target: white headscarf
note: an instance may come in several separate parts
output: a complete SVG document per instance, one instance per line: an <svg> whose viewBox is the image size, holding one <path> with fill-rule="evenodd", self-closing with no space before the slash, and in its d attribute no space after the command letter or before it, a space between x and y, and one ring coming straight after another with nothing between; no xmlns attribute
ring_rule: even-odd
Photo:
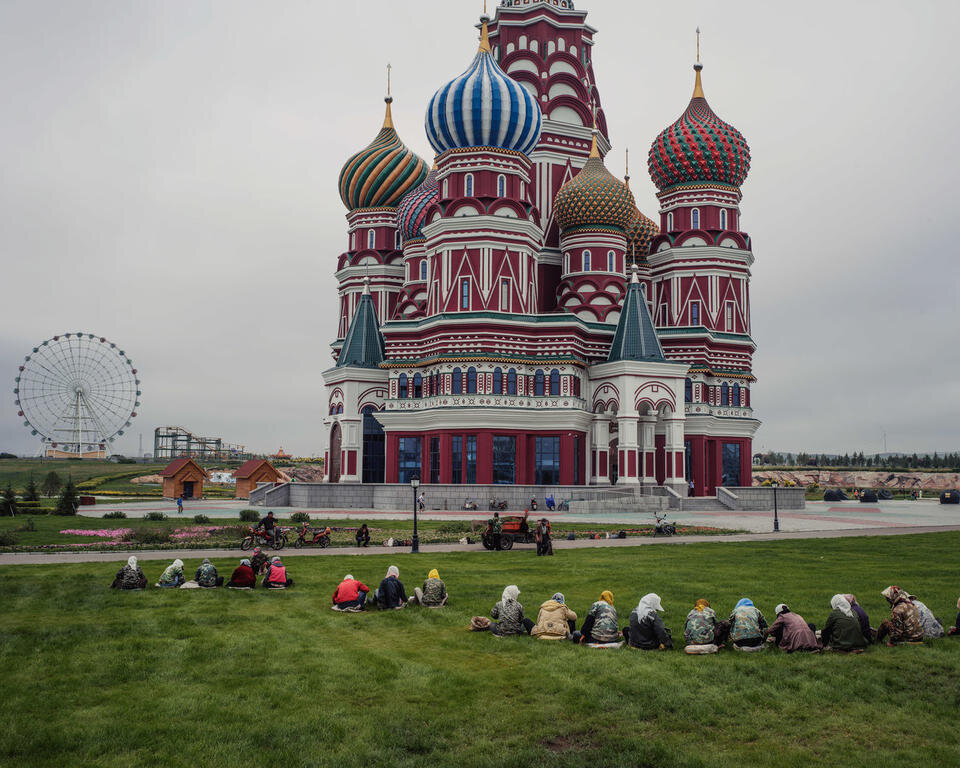
<svg viewBox="0 0 960 768"><path fill-rule="evenodd" d="M182 569L184 564L183 564L182 560L178 559L175 559L172 564L175 567L181 568Z"/></svg>
<svg viewBox="0 0 960 768"><path fill-rule="evenodd" d="M355 579L354 578L352 574L348 574L344 576L344 581L351 580Z"/></svg>
<svg viewBox="0 0 960 768"><path fill-rule="evenodd" d="M132 555L128 559L127 564L131 569L136 570L138 566L138 561L136 556Z"/></svg>
<svg viewBox="0 0 960 768"><path fill-rule="evenodd" d="M386 575L387 578L393 576L399 579L399 570L396 566L392 565L388 567Z"/></svg>
<svg viewBox="0 0 960 768"><path fill-rule="evenodd" d="M850 604L843 594L835 594L831 600L831 608L835 610L840 610L840 612L850 617L855 617Z"/></svg>
<svg viewBox="0 0 960 768"><path fill-rule="evenodd" d="M641 598L636 608L638 619L642 620L649 615L663 610L660 597L654 593L649 593Z"/></svg>
<svg viewBox="0 0 960 768"><path fill-rule="evenodd" d="M778 615L785 611L789 611L788 605L782 603L775 606L775 613Z"/></svg>
<svg viewBox="0 0 960 768"><path fill-rule="evenodd" d="M511 600L516 601L518 598L520 592L519 588L515 585L509 585L503 590L502 597L502 601L505 602Z"/></svg>

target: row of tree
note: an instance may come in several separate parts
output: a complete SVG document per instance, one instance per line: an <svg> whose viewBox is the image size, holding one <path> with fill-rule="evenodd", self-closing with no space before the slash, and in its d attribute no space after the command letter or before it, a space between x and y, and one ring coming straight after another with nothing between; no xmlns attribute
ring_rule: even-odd
<svg viewBox="0 0 960 768"><path fill-rule="evenodd" d="M805 452L793 453L768 452L759 455L760 463L766 466L781 467L836 467L899 471L934 470L945 470L960 471L960 452L944 453L901 455L866 455L862 452L842 455L810 454Z"/></svg>
<svg viewBox="0 0 960 768"><path fill-rule="evenodd" d="M65 483L54 472L50 472L42 484L42 489L45 496L50 497L57 496L57 502L55 512L60 515L74 515L80 500L72 477L68 477ZM15 516L18 511L18 495L9 482L0 497L0 516ZM40 501L40 490L32 477L19 500L25 502L35 502Z"/></svg>

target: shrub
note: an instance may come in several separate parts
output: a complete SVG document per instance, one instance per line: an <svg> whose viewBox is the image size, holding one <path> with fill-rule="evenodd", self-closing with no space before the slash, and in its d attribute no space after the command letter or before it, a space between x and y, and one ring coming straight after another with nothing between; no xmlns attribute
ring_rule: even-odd
<svg viewBox="0 0 960 768"><path fill-rule="evenodd" d="M451 522L442 524L436 529L438 533L454 534L459 533L467 533L471 532L471 526L469 522L465 521L460 521L456 522Z"/></svg>
<svg viewBox="0 0 960 768"><path fill-rule="evenodd" d="M160 511L152 511L145 514L144 519L152 521L162 521L167 519L167 515Z"/></svg>
<svg viewBox="0 0 960 768"><path fill-rule="evenodd" d="M290 517L290 520L295 523L309 523L311 518L309 514L301 511L293 513Z"/></svg>
<svg viewBox="0 0 960 768"><path fill-rule="evenodd" d="M67 516L76 515L77 507L79 503L79 499L72 478L68 476L67 482L64 486L57 503L55 514Z"/></svg>
<svg viewBox="0 0 960 768"><path fill-rule="evenodd" d="M57 495L59 492L63 484L58 474L54 471L50 471L43 480L41 489L44 495L49 498Z"/></svg>
<svg viewBox="0 0 960 768"><path fill-rule="evenodd" d="M115 510L105 513L102 517L102 519L123 519L127 518L126 513L121 510Z"/></svg>
<svg viewBox="0 0 960 768"><path fill-rule="evenodd" d="M11 485L8 484L6 488L3 492L2 498L0 498L0 514L7 516L15 516L17 509L17 502L16 495Z"/></svg>
<svg viewBox="0 0 960 768"><path fill-rule="evenodd" d="M36 529L34 522L31 518L27 518L25 522L14 530L18 532L22 532L35 531Z"/></svg>
<svg viewBox="0 0 960 768"><path fill-rule="evenodd" d="M210 523L210 518L207 516L202 514L198 514L193 517L193 522L199 524L205 524Z"/></svg>
<svg viewBox="0 0 960 768"><path fill-rule="evenodd" d="M23 500L33 502L39 501L40 497L39 493L39 489L35 480L31 475L23 495Z"/></svg>
<svg viewBox="0 0 960 768"><path fill-rule="evenodd" d="M130 541L143 545L152 545L169 543L169 534L163 530L157 529L140 529L131 534Z"/></svg>
<svg viewBox="0 0 960 768"><path fill-rule="evenodd" d="M0 531L0 546L14 546L17 542L17 537L10 531Z"/></svg>
<svg viewBox="0 0 960 768"><path fill-rule="evenodd" d="M245 509L240 512L240 520L243 522L259 522L260 518L260 515L258 511L253 509Z"/></svg>

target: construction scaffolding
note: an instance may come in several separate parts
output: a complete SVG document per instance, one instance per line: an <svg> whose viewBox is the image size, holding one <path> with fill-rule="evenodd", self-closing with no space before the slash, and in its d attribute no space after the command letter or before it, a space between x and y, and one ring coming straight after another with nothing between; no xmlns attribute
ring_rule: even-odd
<svg viewBox="0 0 960 768"><path fill-rule="evenodd" d="M155 428L153 459L163 459L189 458L203 460L245 460L252 457L246 451L243 445L225 443L222 438L199 437L182 427L169 426Z"/></svg>

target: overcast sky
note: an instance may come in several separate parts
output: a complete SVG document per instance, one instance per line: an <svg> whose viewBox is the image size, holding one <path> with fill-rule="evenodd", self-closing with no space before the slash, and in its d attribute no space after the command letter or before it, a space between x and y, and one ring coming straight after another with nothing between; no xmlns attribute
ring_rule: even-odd
<svg viewBox="0 0 960 768"><path fill-rule="evenodd" d="M117 450L134 454L139 433L150 450L154 426L172 424L264 451L320 452L323 403L321 372L332 364L328 345L336 334L336 259L347 243L337 180L342 163L376 134L382 120L385 63L393 63L394 118L402 139L425 159L432 155L423 131L424 106L435 89L464 70L474 54L480 1L353 2L1 0L0 5L0 364L0 451L29 452L37 445L17 418L11 390L18 363L39 341L69 330L93 331L121 344L141 371L143 394L139 417ZM752 169L743 189L743 226L752 235L756 260L751 290L756 354L753 405L762 424L756 449L876 452L886 429L888 450L958 450L960 391L957 327L960 271L955 237L958 109L955 47L960 5L953 0L835 2L576 0L597 29L594 64L614 148L606 164L621 176L625 146L635 159L632 185L642 210L653 217L658 207L644 161L653 137L681 114L691 96L696 25L703 29L704 87L712 109L743 132L752 147Z"/></svg>

